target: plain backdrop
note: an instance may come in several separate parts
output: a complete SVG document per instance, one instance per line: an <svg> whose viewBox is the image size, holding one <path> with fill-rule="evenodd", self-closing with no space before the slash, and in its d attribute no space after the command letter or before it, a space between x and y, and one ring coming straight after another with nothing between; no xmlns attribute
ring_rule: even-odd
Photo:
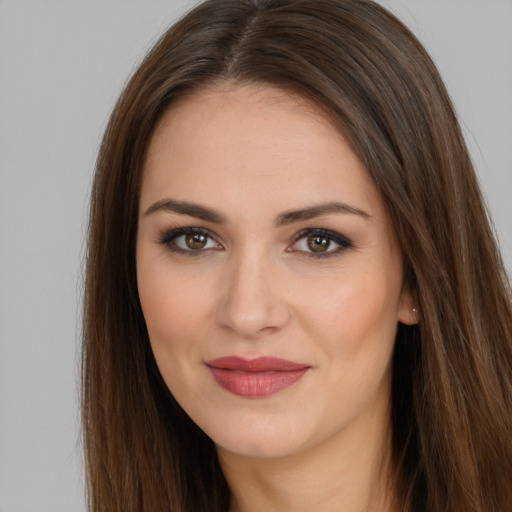
<svg viewBox="0 0 512 512"><path fill-rule="evenodd" d="M83 242L88 197L97 149L109 112L127 77L160 33L195 2L188 0L44 1L0 0L0 431L0 512L85 512L78 404L79 344ZM508 269L512 269L512 17L512 0L381 0L411 27L434 57L454 99L498 233Z"/></svg>

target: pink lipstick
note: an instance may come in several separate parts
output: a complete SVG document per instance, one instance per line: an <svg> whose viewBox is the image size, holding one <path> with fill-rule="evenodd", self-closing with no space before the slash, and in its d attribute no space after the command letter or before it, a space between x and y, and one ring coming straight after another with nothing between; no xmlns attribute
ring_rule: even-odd
<svg viewBox="0 0 512 512"><path fill-rule="evenodd" d="M216 382L227 391L239 396L254 398L264 397L278 392L290 386L301 379L311 366L273 357L261 357L254 359L246 359L235 356L228 356L205 362Z"/></svg>

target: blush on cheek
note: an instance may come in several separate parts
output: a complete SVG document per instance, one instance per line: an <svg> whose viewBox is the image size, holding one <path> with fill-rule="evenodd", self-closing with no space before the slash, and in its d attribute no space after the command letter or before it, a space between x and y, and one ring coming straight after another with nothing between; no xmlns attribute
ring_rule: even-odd
<svg viewBox="0 0 512 512"><path fill-rule="evenodd" d="M188 289L179 286L178 281L165 273L156 271L157 263L150 261L150 265L138 267L138 285L139 297L148 331L156 333L160 337L173 330L180 330L180 324L186 325L190 320L190 316L195 310L191 307L192 299L183 291Z"/></svg>
<svg viewBox="0 0 512 512"><path fill-rule="evenodd" d="M190 325L190 321L182 308L178 309L171 306L166 308L164 304L152 299L142 305L143 312L148 332L152 345L157 344L162 345L169 344L171 340L178 340L183 339Z"/></svg>
<svg viewBox="0 0 512 512"><path fill-rule="evenodd" d="M152 348L160 370L164 375L168 370L162 366L175 365L179 361L188 361L191 352L200 348L207 339L203 331L207 322L204 315L208 310L203 302L205 294L199 294L191 287L180 287L176 285L179 279L153 279L152 275L144 276L141 271L141 278L139 288L139 296ZM189 360L196 361L197 356Z"/></svg>
<svg viewBox="0 0 512 512"><path fill-rule="evenodd" d="M364 343L366 333L370 332L389 314L387 289L375 282L375 275L372 281L366 283L361 278L353 282L347 280L339 283L337 293L329 293L331 298L328 302L317 300L318 307L312 312L316 318L318 327L330 334L327 339L331 338L333 333L338 332L346 341L351 340L356 344Z"/></svg>

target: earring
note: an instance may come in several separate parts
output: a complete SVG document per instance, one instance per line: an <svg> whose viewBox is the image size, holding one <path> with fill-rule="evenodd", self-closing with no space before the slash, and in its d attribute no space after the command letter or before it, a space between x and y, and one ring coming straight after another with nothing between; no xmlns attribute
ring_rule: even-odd
<svg viewBox="0 0 512 512"><path fill-rule="evenodd" d="M418 309L414 308L411 310L415 313L418 311L416 310Z"/></svg>

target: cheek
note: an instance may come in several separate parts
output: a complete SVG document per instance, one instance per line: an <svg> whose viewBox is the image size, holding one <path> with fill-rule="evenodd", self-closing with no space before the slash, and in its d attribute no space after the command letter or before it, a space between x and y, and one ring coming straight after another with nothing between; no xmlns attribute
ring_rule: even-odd
<svg viewBox="0 0 512 512"><path fill-rule="evenodd" d="M209 313L208 292L204 290L204 281L191 278L184 279L183 272L177 272L165 262L159 264L158 260L152 264L144 265L142 261L137 270L139 296L154 357L163 379L174 396L181 403L193 403L199 400L197 389L188 385L194 377L204 349L205 340L208 340L206 319Z"/></svg>
<svg viewBox="0 0 512 512"><path fill-rule="evenodd" d="M352 365L354 369L360 366L361 370L388 361L393 347L396 332L400 283L399 276L395 277L378 272L357 272L339 279L324 283L324 287L309 296L308 304L304 304L300 309L308 315L304 320L304 324L309 331L309 335L318 340L327 359L326 363L332 366L341 366Z"/></svg>
<svg viewBox="0 0 512 512"><path fill-rule="evenodd" d="M158 364L162 368L161 362L165 359L167 365L176 360L173 356L194 351L204 338L202 334L210 306L207 299L209 295L206 289L197 289L205 283L193 278L183 279L183 273L175 272L167 262L161 263L145 264L143 257L137 267L138 288L140 301L153 351Z"/></svg>

